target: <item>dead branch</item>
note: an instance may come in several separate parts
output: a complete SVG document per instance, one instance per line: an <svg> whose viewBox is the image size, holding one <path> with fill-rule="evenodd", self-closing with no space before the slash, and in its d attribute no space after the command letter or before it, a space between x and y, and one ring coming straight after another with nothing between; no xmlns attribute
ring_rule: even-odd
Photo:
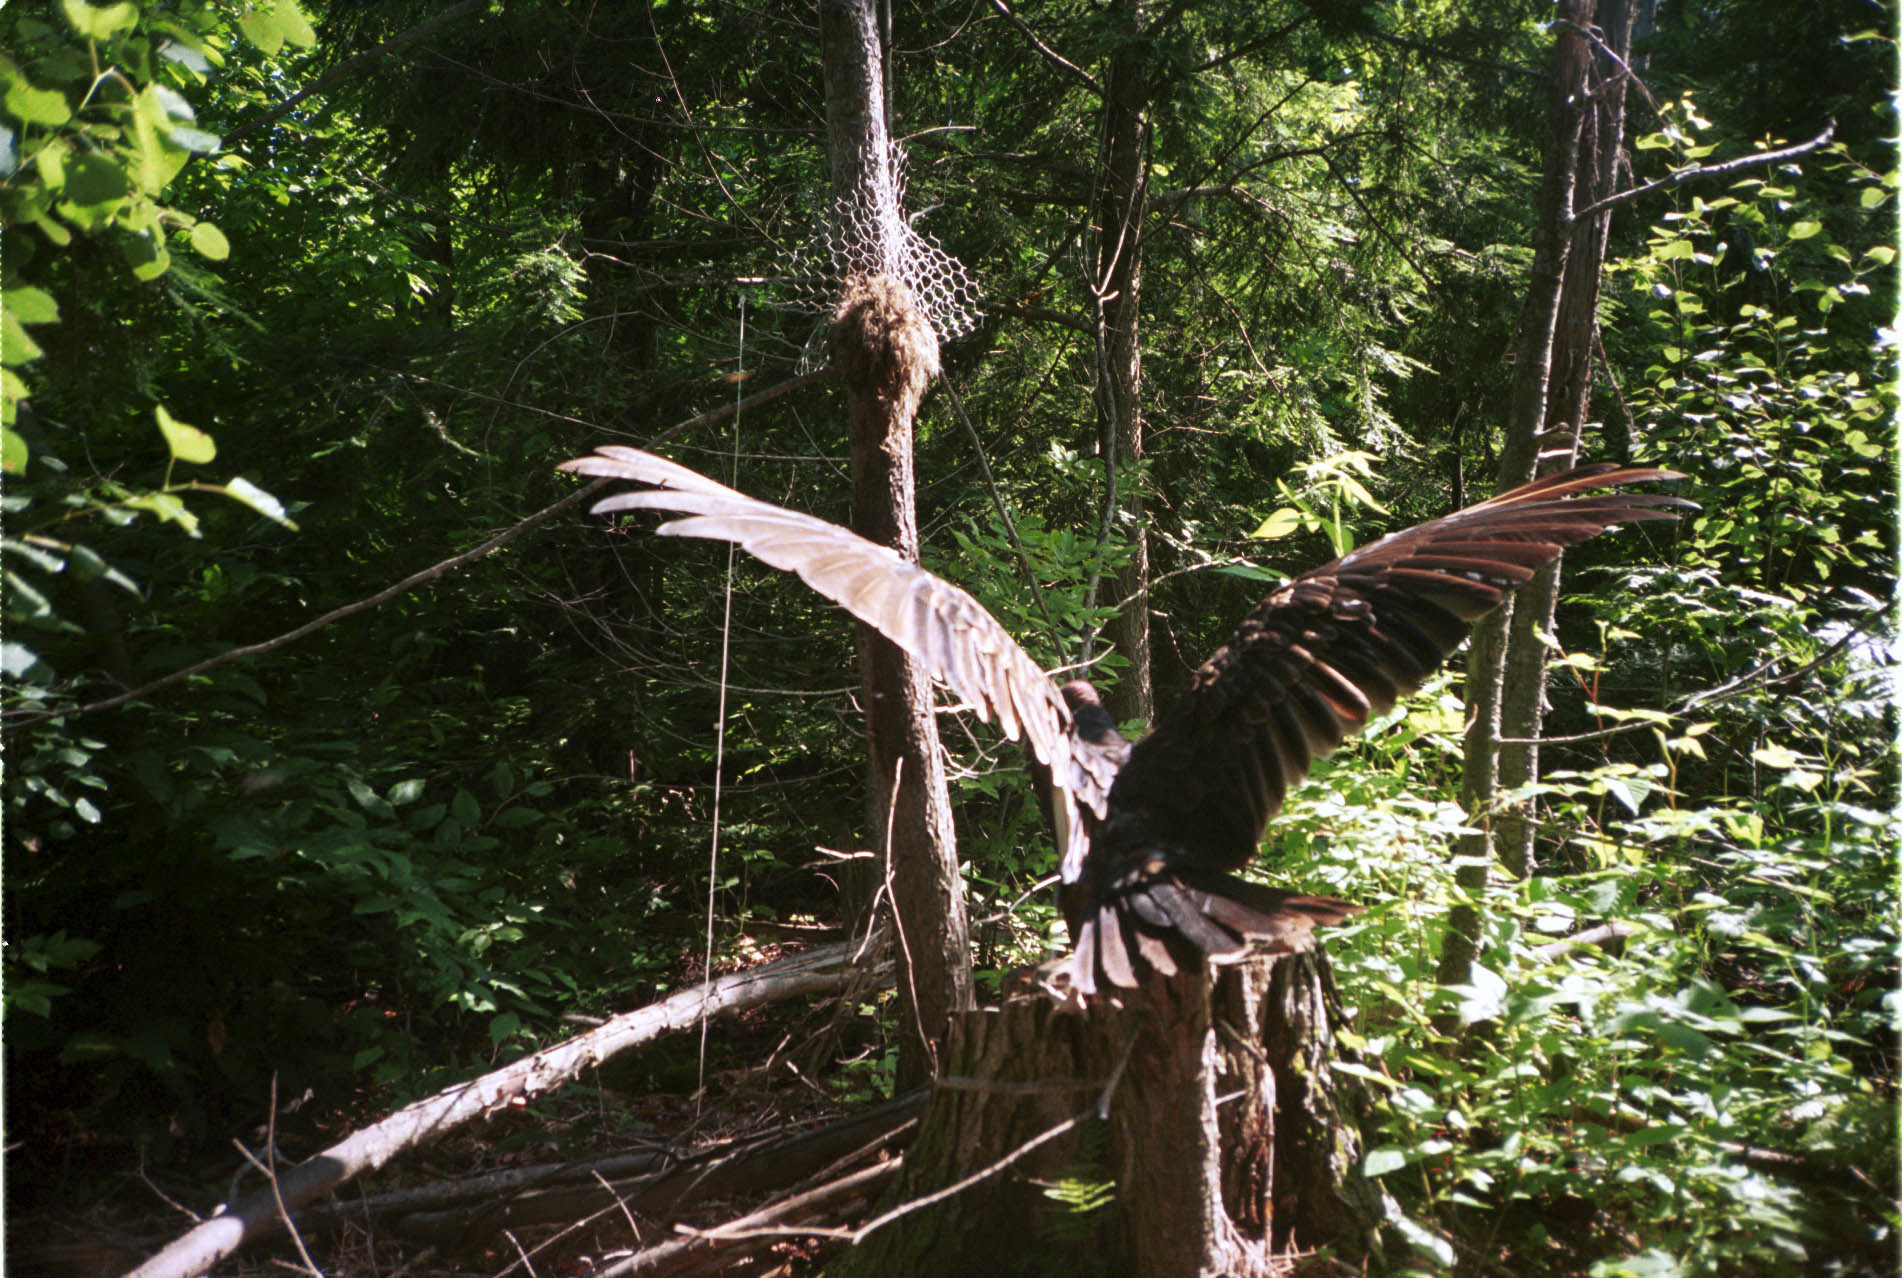
<svg viewBox="0 0 1902 1278"><path fill-rule="evenodd" d="M795 1224L821 1213L835 1219L846 1217L861 1209L902 1166L895 1158L878 1163L811 1190L787 1197L713 1231L698 1231L642 1251L600 1271L600 1278L623 1278L664 1273L724 1272L734 1261L768 1243L786 1236L844 1238L841 1230Z"/></svg>
<svg viewBox="0 0 1902 1278"><path fill-rule="evenodd" d="M1846 1192L1881 1193L1880 1187L1856 1165L1831 1160L1820 1155L1792 1152L1727 1140L1710 1140L1708 1144L1754 1170L1807 1184L1827 1186ZM1629 1134L1659 1130L1663 1127L1638 1114L1622 1113L1608 1115L1586 1106L1576 1106L1571 1113L1575 1119L1613 1131Z"/></svg>
<svg viewBox="0 0 1902 1278"><path fill-rule="evenodd" d="M1537 947L1532 951L1534 958L1542 962L1553 960L1574 949L1624 939L1634 934L1634 930L1628 925L1615 922L1610 922Z"/></svg>
<svg viewBox="0 0 1902 1278"><path fill-rule="evenodd" d="M626 1210L650 1217L674 1216L703 1201L780 1191L838 1167L841 1161L860 1161L881 1150L898 1150L909 1140L928 1094L921 1090L815 1130L785 1128L681 1158L665 1158L666 1169L649 1175L605 1181L582 1181L523 1192L501 1203L492 1198L442 1210L410 1213L391 1222L392 1231L406 1238L463 1248L479 1244L500 1229L571 1221L602 1210ZM361 1211L362 1203L335 1208L345 1216Z"/></svg>
<svg viewBox="0 0 1902 1278"><path fill-rule="evenodd" d="M1066 75L1075 80L1099 98L1103 95L1102 85L1088 72L1065 58L1045 42L1001 0L992 0L993 8L1024 35L1039 55Z"/></svg>
<svg viewBox="0 0 1902 1278"><path fill-rule="evenodd" d="M195 1278L267 1229L281 1209L292 1212L352 1177L378 1169L401 1152L434 1139L475 1118L494 1112L514 1099L553 1090L614 1055L709 1018L800 996L838 993L873 975L853 962L850 943L825 947L692 987L476 1079L459 1084L356 1133L280 1176L278 1185L228 1205L132 1272L127 1278Z"/></svg>
<svg viewBox="0 0 1902 1278"><path fill-rule="evenodd" d="M1642 186L1613 194L1574 212L1565 220L1568 227L1588 218L1603 210L1632 201L1657 191L1677 186L1692 180L1727 176L1746 169L1778 163L1821 149L1831 141L1835 126L1833 119L1817 136L1805 142L1776 150L1758 153L1711 165L1695 164Z"/></svg>

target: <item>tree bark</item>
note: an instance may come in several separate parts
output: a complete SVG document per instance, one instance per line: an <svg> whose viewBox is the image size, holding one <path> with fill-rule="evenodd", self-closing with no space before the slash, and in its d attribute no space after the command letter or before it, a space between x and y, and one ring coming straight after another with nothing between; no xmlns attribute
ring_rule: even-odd
<svg viewBox="0 0 1902 1278"><path fill-rule="evenodd" d="M866 1238L831 1270L836 1276L908 1274L923 1278L998 1271L1156 1276L1272 1274L1291 1248L1333 1245L1337 1255L1358 1259L1374 1250L1384 1203L1376 1188L1359 1177L1360 1141L1329 1067L1336 1050L1328 1025L1331 987L1323 954L1258 958L1222 971L1215 981L1199 971L1151 981L1116 1004L1098 1001L1081 1013L1036 996L965 1014L955 1020L946 1065L886 1209L955 1185L959 1191Z"/></svg>
<svg viewBox="0 0 1902 1278"><path fill-rule="evenodd" d="M1137 467L1145 455L1144 422L1141 402L1140 299L1143 230L1146 206L1151 45L1142 0L1114 0L1109 15L1115 41L1104 82L1103 146L1095 220L1097 236L1093 290L1097 306L1098 396L1101 445L1107 467L1103 535L1106 542L1120 518L1128 522L1131 559L1115 576L1120 607L1110 624L1110 639L1129 667L1106 697L1106 706L1117 720L1151 722L1154 714L1149 616L1149 551L1146 533L1146 505Z"/></svg>
<svg viewBox="0 0 1902 1278"><path fill-rule="evenodd" d="M1561 0L1550 115L1550 129L1526 303L1522 316L1498 487L1502 491L1533 478L1547 411L1560 306L1572 240L1566 228L1575 200L1576 171L1584 127L1592 50L1583 30L1591 20L1594 0ZM1453 908L1437 974L1441 985L1469 985L1482 923L1480 904L1496 854L1493 807L1501 784L1499 745L1508 642L1515 606L1512 597L1475 625L1468 659L1466 693L1468 720L1461 802L1478 831L1459 839L1457 881L1470 900ZM1459 1023L1450 1013L1435 1019L1443 1031L1454 1032Z"/></svg>
<svg viewBox="0 0 1902 1278"><path fill-rule="evenodd" d="M1538 469L1544 474L1576 462L1581 436L1590 414L1598 300L1612 211L1610 207L1573 223L1554 333ZM1537 778L1546 686L1546 650L1541 638L1554 626L1562 560L1554 560L1518 592L1504 670L1500 720L1499 789L1508 792ZM1612 193L1623 140L1625 81L1618 63L1629 59L1634 17L1630 0L1600 0L1598 16L1602 37L1618 61L1597 50L1590 71L1590 102L1579 112L1583 133L1576 151L1570 208L1585 208ZM1528 800L1501 808L1494 823L1496 855L1508 872L1523 878L1536 868L1534 803Z"/></svg>
<svg viewBox="0 0 1902 1278"><path fill-rule="evenodd" d="M861 623L857 638L868 730L872 830L892 905L902 1022L899 1086L908 1088L935 1073L939 1043L951 1014L973 1005L969 933L929 676L894 645ZM854 531L915 561L918 555L912 447L912 420L939 365L937 339L906 288L892 273L849 279L829 336L829 353L845 384L851 432ZM867 200L896 199L897 178L886 131L879 45L870 0L826 0L821 13L834 202L841 214ZM895 264L900 246L884 243L879 259ZM872 232L884 224L874 219L859 229Z"/></svg>

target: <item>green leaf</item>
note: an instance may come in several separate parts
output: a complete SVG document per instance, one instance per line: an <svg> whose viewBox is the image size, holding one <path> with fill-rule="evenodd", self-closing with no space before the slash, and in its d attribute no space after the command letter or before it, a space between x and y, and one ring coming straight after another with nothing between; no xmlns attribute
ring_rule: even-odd
<svg viewBox="0 0 1902 1278"><path fill-rule="evenodd" d="M221 230L211 222L200 221L191 228L189 239L192 246L201 256L213 261L222 261L228 258L230 251L229 242Z"/></svg>
<svg viewBox="0 0 1902 1278"><path fill-rule="evenodd" d="M287 42L301 48L310 48L316 44L316 32L295 0L277 0L276 8Z"/></svg>
<svg viewBox="0 0 1902 1278"><path fill-rule="evenodd" d="M1655 1249L1651 1249L1633 1256L1601 1260L1593 1264L1589 1272L1590 1278L1676 1278L1683 1272L1676 1260L1667 1253Z"/></svg>
<svg viewBox="0 0 1902 1278"><path fill-rule="evenodd" d="M1866 209L1872 208L1882 203L1887 197L1888 193L1879 187L1872 186L1864 189L1859 195L1858 200L1860 207Z"/></svg>
<svg viewBox="0 0 1902 1278"><path fill-rule="evenodd" d="M223 488L226 495L248 506L259 513L289 529L296 530L298 525L289 518L281 501L241 476L232 478Z"/></svg>
<svg viewBox="0 0 1902 1278"><path fill-rule="evenodd" d="M40 662L40 658L33 650L16 642L0 642L0 669L8 678L19 679Z"/></svg>
<svg viewBox="0 0 1902 1278"><path fill-rule="evenodd" d="M136 98L132 115L133 152L137 159L136 174L139 185L147 193L155 195L164 189L178 173L190 157L191 152L171 142L172 120L158 85L148 85Z"/></svg>
<svg viewBox="0 0 1902 1278"><path fill-rule="evenodd" d="M424 780L417 778L410 778L398 782L390 788L388 800L392 805L399 806L412 802L423 794L426 784Z"/></svg>
<svg viewBox="0 0 1902 1278"><path fill-rule="evenodd" d="M82 205L95 205L124 199L131 185L126 179L126 170L96 152L88 152L82 156L74 156L65 169L67 187L63 193L70 202Z"/></svg>
<svg viewBox="0 0 1902 1278"><path fill-rule="evenodd" d="M125 32L131 31L136 24L138 13L136 6L124 0L120 3L104 6L94 6L81 0L61 0L61 8L77 33L84 38L100 41L108 41Z"/></svg>
<svg viewBox="0 0 1902 1278"><path fill-rule="evenodd" d="M216 453L215 443L210 435L192 426L176 420L162 404L155 408L157 423L174 458L191 464L204 464L214 460Z"/></svg>
<svg viewBox="0 0 1902 1278"><path fill-rule="evenodd" d="M175 522L189 535L195 538L199 536L197 519L176 495L165 493L141 494L123 501L126 507L148 511L166 522Z"/></svg>
<svg viewBox="0 0 1902 1278"><path fill-rule="evenodd" d="M35 88L23 79L15 79L7 86L4 96L4 104L8 112L24 123L55 127L66 123L71 117L71 110L64 92Z"/></svg>
<svg viewBox="0 0 1902 1278"><path fill-rule="evenodd" d="M0 428L0 471L9 474L20 474L24 472L29 460L29 450L24 438L10 428Z"/></svg>
<svg viewBox="0 0 1902 1278"><path fill-rule="evenodd" d="M1369 1150L1363 1158L1362 1174L1369 1179L1374 1179L1406 1166L1409 1161L1407 1153L1398 1147L1383 1146Z"/></svg>
<svg viewBox="0 0 1902 1278"><path fill-rule="evenodd" d="M1783 746L1772 744L1755 749L1752 754L1753 758L1766 766L1777 769L1786 769L1794 767L1800 762L1799 756Z"/></svg>
<svg viewBox="0 0 1902 1278"><path fill-rule="evenodd" d="M394 818L394 811L391 805L375 792L373 788L365 782L356 778L348 778L345 785L357 803L372 815L387 819Z"/></svg>
<svg viewBox="0 0 1902 1278"><path fill-rule="evenodd" d="M136 279L146 283L162 275L169 267L169 254L162 235L154 229L122 237L118 243Z"/></svg>
<svg viewBox="0 0 1902 1278"><path fill-rule="evenodd" d="M275 21L271 10L261 7L252 7L239 18L239 26L248 40L267 56L274 56L282 49L283 35Z"/></svg>
<svg viewBox="0 0 1902 1278"><path fill-rule="evenodd" d="M1284 507L1277 510L1265 519L1249 536L1254 539L1273 539L1286 536L1300 528L1304 517L1299 510L1289 507Z"/></svg>
<svg viewBox="0 0 1902 1278"><path fill-rule="evenodd" d="M1788 237L1792 240L1802 240L1816 236L1822 229L1821 222L1810 220L1804 220L1794 224L1789 228Z"/></svg>
<svg viewBox="0 0 1902 1278"><path fill-rule="evenodd" d="M175 126L170 130L169 137L173 145L192 152L207 154L217 151L222 144L221 136L196 128L181 126Z"/></svg>
<svg viewBox="0 0 1902 1278"><path fill-rule="evenodd" d="M161 57L187 68L201 77L208 77L212 71L212 65L203 48L185 44L173 39L166 42L158 51Z"/></svg>
<svg viewBox="0 0 1902 1278"><path fill-rule="evenodd" d="M42 350L27 334L20 318L10 310L0 311L0 364L15 366L37 359L43 354Z"/></svg>
<svg viewBox="0 0 1902 1278"><path fill-rule="evenodd" d="M1887 266L1895 260L1897 253L1894 247L1887 245L1877 245L1865 250L1863 257L1880 266Z"/></svg>
<svg viewBox="0 0 1902 1278"><path fill-rule="evenodd" d="M1432 1258L1444 1268L1450 1269L1456 1261L1456 1255L1450 1242L1439 1234L1404 1216L1399 1216L1392 1221L1393 1226L1411 1246Z"/></svg>
<svg viewBox="0 0 1902 1278"><path fill-rule="evenodd" d="M275 56L285 43L305 49L315 44L315 33L308 20L293 0L262 0L238 21L245 36L265 54Z"/></svg>
<svg viewBox="0 0 1902 1278"><path fill-rule="evenodd" d="M17 287L5 291L0 297L0 307L17 316L23 324L41 324L55 322L59 319L59 311L55 299L43 290L33 287Z"/></svg>

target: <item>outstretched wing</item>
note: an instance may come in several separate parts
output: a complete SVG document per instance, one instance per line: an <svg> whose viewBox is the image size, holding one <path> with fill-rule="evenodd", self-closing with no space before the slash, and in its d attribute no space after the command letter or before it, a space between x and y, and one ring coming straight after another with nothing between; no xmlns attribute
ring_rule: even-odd
<svg viewBox="0 0 1902 1278"><path fill-rule="evenodd" d="M1139 819L1134 835L1167 833L1188 863L1216 871L1239 868L1253 856L1266 823L1312 763L1423 682L1467 634L1469 623L1492 608L1565 550L1619 524L1664 519L1693 504L1667 495L1601 491L1682 477L1670 471L1599 464L1543 478L1453 514L1373 542L1274 591L1197 671L1190 688L1135 747L1113 788L1112 809Z"/></svg>
<svg viewBox="0 0 1902 1278"><path fill-rule="evenodd" d="M1071 711L1039 666L972 596L894 553L837 525L750 498L666 459L628 447L604 446L591 456L562 463L565 472L627 480L649 487L611 497L593 507L599 513L651 508L689 516L660 525L660 535L730 541L770 566L795 573L810 587L889 638L983 717L996 719L1007 738L1023 738L1032 754L1049 769L1053 791L1051 812L1064 865L1080 863L1087 851L1087 831L1077 804L1103 813L1114 773L1089 751L1074 749Z"/></svg>

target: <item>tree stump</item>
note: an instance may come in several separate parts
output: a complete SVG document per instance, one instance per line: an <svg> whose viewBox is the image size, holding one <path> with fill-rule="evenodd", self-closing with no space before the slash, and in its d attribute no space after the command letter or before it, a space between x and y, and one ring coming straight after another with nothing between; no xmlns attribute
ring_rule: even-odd
<svg viewBox="0 0 1902 1278"><path fill-rule="evenodd" d="M1080 1012L1037 994L954 1017L943 1070L886 1210L961 1186L871 1234L832 1266L835 1275L1099 1274L1156 1278L1206 1274L1257 1276L1292 1272L1291 1250L1325 1248L1355 1262L1372 1250L1381 1213L1378 1191L1359 1177L1360 1139L1329 1066L1335 1052L1329 1009L1334 994L1323 953L1256 958L1215 973L1188 972L1149 981L1117 1002L1101 999Z"/></svg>

